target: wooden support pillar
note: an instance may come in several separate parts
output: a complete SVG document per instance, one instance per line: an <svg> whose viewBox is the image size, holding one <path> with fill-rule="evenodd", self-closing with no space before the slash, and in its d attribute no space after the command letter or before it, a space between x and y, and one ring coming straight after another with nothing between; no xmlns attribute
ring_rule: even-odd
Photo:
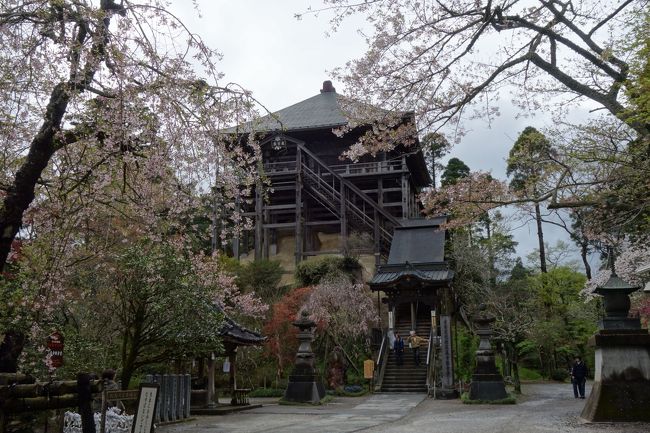
<svg viewBox="0 0 650 433"><path fill-rule="evenodd" d="M414 302L411 302L410 305L411 328L411 330L416 330L416 306Z"/></svg>
<svg viewBox="0 0 650 433"><path fill-rule="evenodd" d="M241 221L236 222L239 226L235 228L235 232L232 243L233 257L237 260L239 260L240 254L239 249L240 251L240 239ZM235 214L239 215L241 211L241 201L238 193L235 199Z"/></svg>
<svg viewBox="0 0 650 433"><path fill-rule="evenodd" d="M296 146L296 172L295 195L295 220L296 224L295 233L295 262L296 264L300 263L303 257L303 247L304 243L303 236L303 224L304 222L302 208L302 153L300 147Z"/></svg>
<svg viewBox="0 0 650 433"><path fill-rule="evenodd" d="M216 407L217 400L216 402L215 382L216 366L216 361L213 353L209 355L208 362L207 392L206 393L207 407L212 408Z"/></svg>
<svg viewBox="0 0 650 433"><path fill-rule="evenodd" d="M231 394L231 403L232 405L236 404L235 393L235 389L237 389L236 378L236 362L237 348L235 347L228 351L228 356L230 364L230 373L229 382Z"/></svg>
<svg viewBox="0 0 650 433"><path fill-rule="evenodd" d="M384 198L383 193L383 178L379 176L378 180L377 191L377 197L378 197L377 202L381 208L382 207L383 207Z"/></svg>
<svg viewBox="0 0 650 433"><path fill-rule="evenodd" d="M375 271L377 270L380 264L381 254L381 242L380 235L379 216L376 208L374 211L373 226L374 224L374 245L375 267Z"/></svg>
<svg viewBox="0 0 650 433"><path fill-rule="evenodd" d="M263 231L263 201L262 186L261 182L257 182L255 190L255 243L254 247L255 251L255 260L258 260L262 258L262 247L263 239L262 241Z"/></svg>
<svg viewBox="0 0 650 433"><path fill-rule="evenodd" d="M268 259L269 255L270 231L271 230L267 228L263 229L262 253L262 258ZM269 209L264 209L263 216L263 223L270 223L270 213Z"/></svg>
<svg viewBox="0 0 650 433"><path fill-rule="evenodd" d="M408 218L409 214L409 202L408 198L409 194L408 190L409 190L408 178L406 174L402 174L401 181L401 191L402 213L402 218Z"/></svg>
<svg viewBox="0 0 650 433"><path fill-rule="evenodd" d="M348 251L348 240L347 223L346 206L347 202L345 184L342 182L340 182L340 221L341 219L340 228L340 234L341 250L344 255L347 255Z"/></svg>

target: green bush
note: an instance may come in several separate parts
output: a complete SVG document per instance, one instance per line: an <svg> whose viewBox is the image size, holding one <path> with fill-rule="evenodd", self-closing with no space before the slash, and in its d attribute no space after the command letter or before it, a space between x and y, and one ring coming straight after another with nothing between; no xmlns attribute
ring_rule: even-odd
<svg viewBox="0 0 650 433"><path fill-rule="evenodd" d="M325 276L337 276L343 274L348 276L352 282L359 278L362 268L358 260L352 257L345 257L329 256L313 260L301 262L296 268L295 275L296 282L301 286L309 286L318 284Z"/></svg>
<svg viewBox="0 0 650 433"><path fill-rule="evenodd" d="M552 371L551 375L551 379L557 381L564 382L569 376L569 372L565 369L556 369Z"/></svg>
<svg viewBox="0 0 650 433"><path fill-rule="evenodd" d="M249 292L253 291L264 300L268 302L279 298L283 295L277 288L284 272L279 261L263 260L256 260L240 266L236 271L238 286L245 292Z"/></svg>
<svg viewBox="0 0 650 433"><path fill-rule="evenodd" d="M259 388L252 390L249 394L250 397L284 397L285 389L271 388Z"/></svg>
<svg viewBox="0 0 650 433"><path fill-rule="evenodd" d="M530 369L523 367L519 367L519 376L521 381L532 381L541 380L542 376L538 371Z"/></svg>

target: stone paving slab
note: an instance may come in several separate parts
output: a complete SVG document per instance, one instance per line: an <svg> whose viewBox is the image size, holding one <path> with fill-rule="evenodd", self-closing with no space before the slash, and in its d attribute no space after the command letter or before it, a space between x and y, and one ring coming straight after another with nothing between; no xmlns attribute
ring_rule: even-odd
<svg viewBox="0 0 650 433"><path fill-rule="evenodd" d="M216 433L229 432L233 433L310 432L319 433L352 432L398 420L404 417L425 398L425 394L377 394L363 398L336 398L328 404L321 406L305 406L269 405L242 413L215 417L201 417L195 421L177 426L164 426L158 429L158 433L196 433L203 432Z"/></svg>
<svg viewBox="0 0 650 433"><path fill-rule="evenodd" d="M579 417L586 400L574 399L570 384L525 384L517 405L465 405L459 400L438 400L428 399L422 394L379 394L357 398L337 398L324 406L283 406L272 404L248 411L230 415L197 417L195 421L177 425L160 427L156 433L299 433L338 433L361 432L403 433L577 433L650 433L650 424L637 423L599 424L587 423Z"/></svg>

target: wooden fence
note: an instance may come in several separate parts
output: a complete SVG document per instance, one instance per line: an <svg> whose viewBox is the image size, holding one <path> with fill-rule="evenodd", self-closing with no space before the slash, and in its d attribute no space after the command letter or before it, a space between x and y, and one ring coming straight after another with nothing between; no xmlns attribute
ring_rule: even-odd
<svg viewBox="0 0 650 433"><path fill-rule="evenodd" d="M146 383L154 383L160 385L157 409L156 410L155 422L171 422L189 418L190 414L191 390L191 377L189 374L181 375L166 375L148 375L144 378Z"/></svg>

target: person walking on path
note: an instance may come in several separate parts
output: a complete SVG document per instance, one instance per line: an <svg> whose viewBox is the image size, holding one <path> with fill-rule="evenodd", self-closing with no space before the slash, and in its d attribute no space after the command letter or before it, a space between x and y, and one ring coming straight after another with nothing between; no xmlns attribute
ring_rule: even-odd
<svg viewBox="0 0 650 433"><path fill-rule="evenodd" d="M427 340L421 337L417 336L415 331L411 329L408 339L409 348L413 351L413 354L416 366L420 366L420 360L419 353L421 345L427 342Z"/></svg>
<svg viewBox="0 0 650 433"><path fill-rule="evenodd" d="M395 339L393 344L393 348L396 356L397 361L397 365L399 366L403 365L404 340L401 337L397 331L395 334Z"/></svg>
<svg viewBox="0 0 650 433"><path fill-rule="evenodd" d="M575 398L585 399L585 386L587 374L587 366L582 360L580 356L576 356L573 365L571 369L571 379Z"/></svg>

